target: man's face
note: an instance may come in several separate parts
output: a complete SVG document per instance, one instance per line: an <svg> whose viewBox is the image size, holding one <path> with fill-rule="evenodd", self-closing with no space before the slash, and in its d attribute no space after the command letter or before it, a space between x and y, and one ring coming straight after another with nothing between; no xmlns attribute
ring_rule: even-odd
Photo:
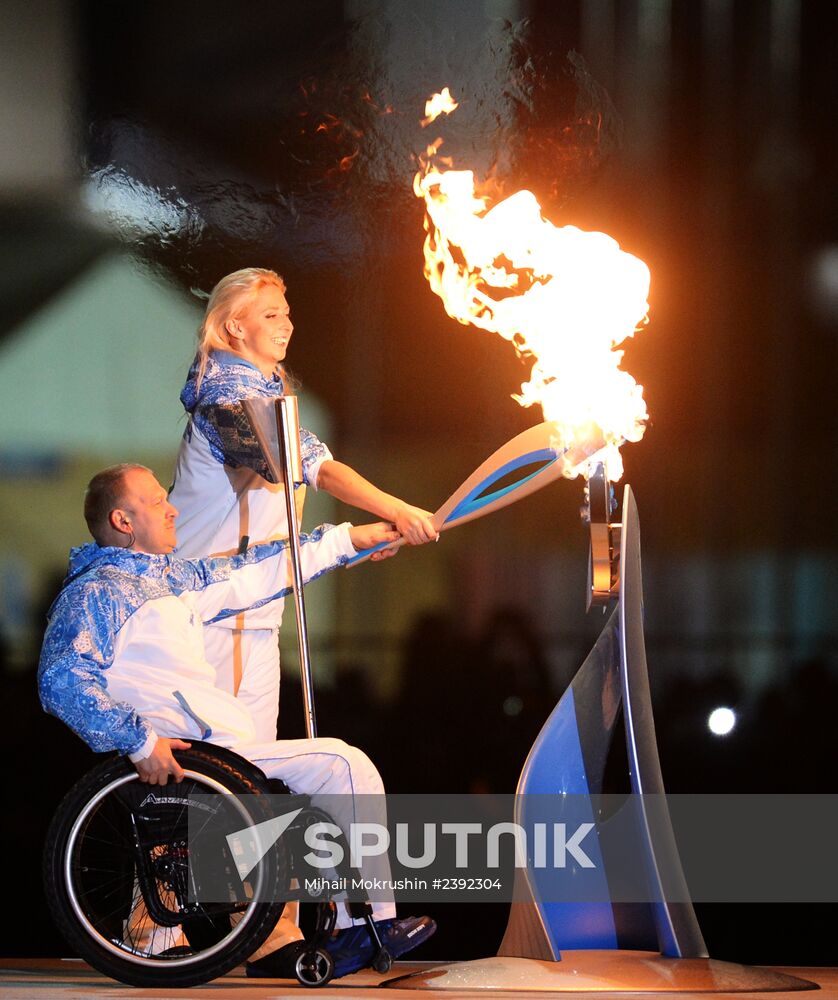
<svg viewBox="0 0 838 1000"><path fill-rule="evenodd" d="M112 518L122 515L134 536L133 550L155 554L167 554L173 551L177 544L175 522L178 512L168 500L166 491L149 471L141 469L131 469L124 475L122 502L119 509L112 514Z"/></svg>

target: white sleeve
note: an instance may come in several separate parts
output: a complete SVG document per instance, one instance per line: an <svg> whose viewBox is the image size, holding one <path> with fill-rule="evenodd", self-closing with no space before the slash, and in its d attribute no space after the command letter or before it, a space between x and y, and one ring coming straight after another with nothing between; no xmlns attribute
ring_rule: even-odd
<svg viewBox="0 0 838 1000"><path fill-rule="evenodd" d="M157 743L159 736L152 730L141 748L135 752L128 755L131 762L136 763L149 757Z"/></svg>
<svg viewBox="0 0 838 1000"><path fill-rule="evenodd" d="M220 620L283 598L292 592L293 578L287 539L253 546L244 557L234 557L229 561L234 565L227 578L213 583L196 593L196 605L205 624ZM356 552L349 534L350 523L345 523L337 526L322 526L307 535L300 535L303 581L307 583L328 571L346 563Z"/></svg>

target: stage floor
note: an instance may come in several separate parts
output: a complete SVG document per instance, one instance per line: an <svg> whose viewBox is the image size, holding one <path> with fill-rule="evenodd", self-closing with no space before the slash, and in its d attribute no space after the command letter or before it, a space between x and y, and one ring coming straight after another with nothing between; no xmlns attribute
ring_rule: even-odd
<svg viewBox="0 0 838 1000"><path fill-rule="evenodd" d="M396 963L386 977L367 970L338 980L328 986L311 991L287 980L248 980L241 968L203 987L194 987L187 990L139 989L121 985L100 975L79 960L43 959L0 959L0 999L5 1000L113 1000L118 997L139 1000L147 998L182 997L186 1000L276 1000L288 997L298 1000L307 995L313 999L360 997L379 1000L404 1000L417 994L412 991L378 988L384 979L432 967L435 963ZM801 1000L808 996L822 1000L838 1000L838 968L783 968L776 969L815 982L822 988L817 992L757 994L683 993L596 993L597 1000L630 996L632 1000L684 996L697 1000L727 996L763 996L778 1000ZM508 1000L519 997L531 1000L538 997L555 996L567 1000L590 998L590 993L535 993L519 991L492 992L494 996ZM428 1000L453 1000L464 997L486 996L486 991L447 992L424 989L419 996Z"/></svg>

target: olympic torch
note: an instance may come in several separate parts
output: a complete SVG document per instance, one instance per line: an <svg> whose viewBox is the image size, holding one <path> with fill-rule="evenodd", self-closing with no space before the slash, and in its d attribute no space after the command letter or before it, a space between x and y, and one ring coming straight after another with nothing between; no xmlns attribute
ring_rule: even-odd
<svg viewBox="0 0 838 1000"><path fill-rule="evenodd" d="M605 447L606 443L600 429L592 424L573 446L559 447L556 442L556 427L549 422L543 422L514 437L491 455L460 485L433 515L432 521L437 531L441 532L486 515L520 500L563 476L568 477ZM350 559L348 565L356 565L368 559L374 552L387 547L399 547L403 542L383 543Z"/></svg>

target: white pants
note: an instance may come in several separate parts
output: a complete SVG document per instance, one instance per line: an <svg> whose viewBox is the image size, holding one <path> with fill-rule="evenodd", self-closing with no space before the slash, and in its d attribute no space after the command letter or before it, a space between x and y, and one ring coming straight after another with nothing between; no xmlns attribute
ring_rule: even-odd
<svg viewBox="0 0 838 1000"><path fill-rule="evenodd" d="M383 783L377 770L365 753L337 738L319 738L314 740L289 740L240 745L232 749L258 766L267 776L281 779L292 792L310 796L314 805L327 811L348 837L350 824L354 821L387 824ZM126 933L138 951L153 954L185 942L173 928L158 928L150 919L139 892L139 886L134 887L135 899ZM299 927L288 915L289 903L265 943L249 959L255 961L302 937ZM364 860L363 878L390 880L390 868L386 854ZM373 918L379 920L395 917L395 904L390 901L372 903ZM364 921L352 919L341 905L338 909L337 926L343 928Z"/></svg>
<svg viewBox="0 0 838 1000"><path fill-rule="evenodd" d="M206 659L216 670L216 683L219 688L234 695L247 707L254 721L258 742L264 742L276 740L279 701L280 675L278 636L276 629L254 629L240 630L206 625L203 634Z"/></svg>
<svg viewBox="0 0 838 1000"><path fill-rule="evenodd" d="M216 686L234 695L246 705L253 719L258 742L276 741L280 684L278 629L253 629L243 630L214 626L205 626L203 633L206 660L216 669ZM251 956L251 960L256 960L303 937L299 927L299 907L296 901L287 904L276 926L262 946Z"/></svg>
<svg viewBox="0 0 838 1000"><path fill-rule="evenodd" d="M312 740L283 740L237 746L233 749L263 770L268 777L281 779L292 792L311 796L312 804L326 810L348 837L352 821L386 823L386 812L383 783L377 770L365 753L341 740L332 738L319 738ZM389 860L385 854L366 859L362 873L364 878L390 880ZM372 903L373 919L380 920L395 917L395 903L389 901ZM354 922L344 908L339 907L337 927L348 927ZM282 945L273 943L275 931L259 952L265 954Z"/></svg>

